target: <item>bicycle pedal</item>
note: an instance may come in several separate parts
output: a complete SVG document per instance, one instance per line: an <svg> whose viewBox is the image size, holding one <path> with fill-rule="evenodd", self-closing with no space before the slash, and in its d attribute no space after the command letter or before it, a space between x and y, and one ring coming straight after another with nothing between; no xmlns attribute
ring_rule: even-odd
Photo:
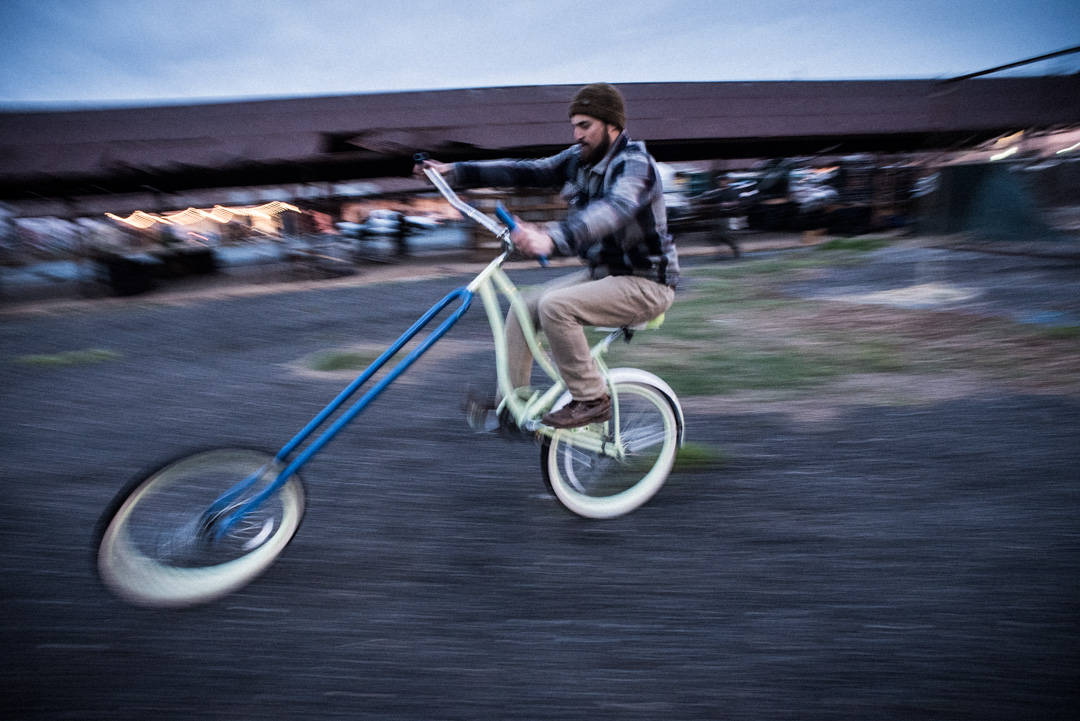
<svg viewBox="0 0 1080 721"><path fill-rule="evenodd" d="M508 410L505 409L498 414L498 421L496 432L502 437L511 440L524 440L533 438L535 433L527 427L518 426Z"/></svg>

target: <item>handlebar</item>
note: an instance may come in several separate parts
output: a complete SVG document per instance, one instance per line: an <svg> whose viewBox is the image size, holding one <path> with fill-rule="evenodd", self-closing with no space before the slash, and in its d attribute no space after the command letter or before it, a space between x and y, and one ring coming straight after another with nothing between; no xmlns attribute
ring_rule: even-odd
<svg viewBox="0 0 1080 721"><path fill-rule="evenodd" d="M496 208L495 213L496 217L501 221L512 231L517 227L513 218L501 203L499 203Z"/></svg>
<svg viewBox="0 0 1080 721"><path fill-rule="evenodd" d="M495 209L495 216L504 224L500 226L484 214L461 200L438 171L433 168L424 167L423 172L452 206L464 215L486 228L512 248L513 244L509 236L518 225L512 216L500 202ZM414 155L415 164L422 164L431 157L426 153L418 153ZM542 267L549 267L547 256L538 256L537 260Z"/></svg>
<svg viewBox="0 0 1080 721"><path fill-rule="evenodd" d="M500 202L495 209L495 216L506 225L511 232L518 226L513 217ZM549 262L547 256L537 256L537 262L543 267L549 267Z"/></svg>

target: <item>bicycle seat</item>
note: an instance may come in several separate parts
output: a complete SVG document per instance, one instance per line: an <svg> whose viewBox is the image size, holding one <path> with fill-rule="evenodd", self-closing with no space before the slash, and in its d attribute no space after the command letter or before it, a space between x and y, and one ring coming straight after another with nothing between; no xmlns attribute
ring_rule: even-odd
<svg viewBox="0 0 1080 721"><path fill-rule="evenodd" d="M661 313L661 314L642 324L629 327L633 330L654 330L660 328L664 322L667 313Z"/></svg>

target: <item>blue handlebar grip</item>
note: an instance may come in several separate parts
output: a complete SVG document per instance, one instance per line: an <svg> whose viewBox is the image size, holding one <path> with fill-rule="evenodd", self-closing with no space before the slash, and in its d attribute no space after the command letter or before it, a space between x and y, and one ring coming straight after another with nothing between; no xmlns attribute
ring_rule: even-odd
<svg viewBox="0 0 1080 721"><path fill-rule="evenodd" d="M496 217L508 227L512 232L516 227L516 223L513 218L503 205L501 203L496 206L495 213Z"/></svg>
<svg viewBox="0 0 1080 721"><path fill-rule="evenodd" d="M500 221L503 222L512 232L517 226L517 225L513 218L503 205L500 202L496 207L495 214ZM546 256L538 256L537 260L542 267L548 267L549 263Z"/></svg>

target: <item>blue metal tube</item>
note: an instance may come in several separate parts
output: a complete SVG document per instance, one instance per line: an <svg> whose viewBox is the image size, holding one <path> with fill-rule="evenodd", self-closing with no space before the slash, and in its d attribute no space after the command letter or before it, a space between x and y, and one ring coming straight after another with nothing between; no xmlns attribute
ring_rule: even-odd
<svg viewBox="0 0 1080 721"><path fill-rule="evenodd" d="M459 308L447 318L416 348L394 366L381 381L366 392L328 428L305 448L277 477L270 485L229 514L216 528L215 537L221 537L237 521L268 498L350 422L373 400L406 370L459 320L469 308L474 293L463 286L451 292L428 311L341 393L322 410L314 419L278 452L276 459L282 462L316 430L392 357L441 311L453 301L460 298L462 302ZM226 509L231 500L255 483L262 473L256 472L222 495L207 512L211 518Z"/></svg>

